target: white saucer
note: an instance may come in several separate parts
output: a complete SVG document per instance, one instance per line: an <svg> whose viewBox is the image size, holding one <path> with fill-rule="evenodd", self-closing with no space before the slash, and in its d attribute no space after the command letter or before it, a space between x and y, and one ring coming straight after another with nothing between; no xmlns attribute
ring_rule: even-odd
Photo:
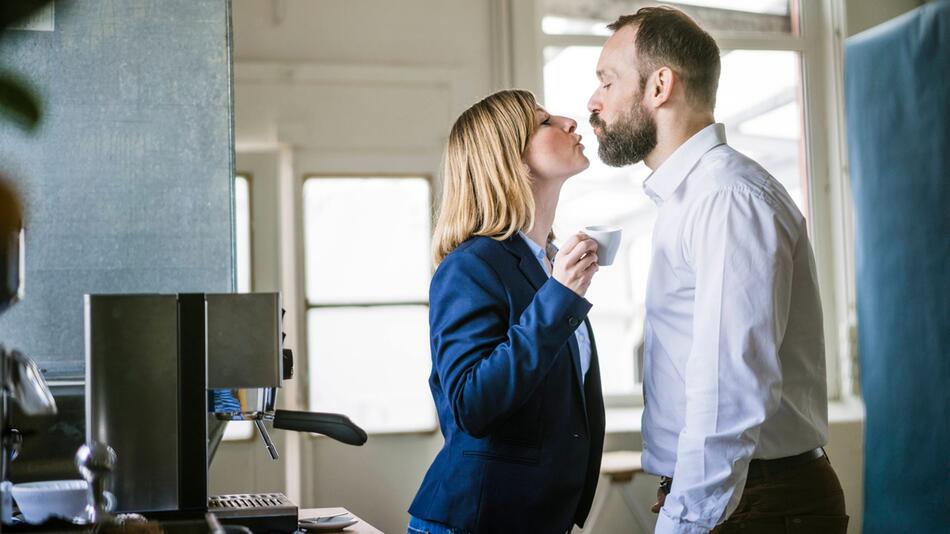
<svg viewBox="0 0 950 534"><path fill-rule="evenodd" d="M303 531L310 532L331 532L341 530L358 522L359 521L349 514L326 517L321 517L302 519L298 522L298 528Z"/></svg>

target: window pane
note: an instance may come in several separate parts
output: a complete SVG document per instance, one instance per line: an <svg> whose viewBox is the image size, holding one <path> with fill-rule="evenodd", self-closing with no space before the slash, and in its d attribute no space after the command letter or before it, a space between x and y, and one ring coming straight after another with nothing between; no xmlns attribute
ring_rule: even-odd
<svg viewBox="0 0 950 534"><path fill-rule="evenodd" d="M606 27L611 21L586 18L570 17L547 15L542 18L542 29L545 34L554 35L590 35L609 36L612 32Z"/></svg>
<svg viewBox="0 0 950 534"><path fill-rule="evenodd" d="M311 303L345 303L426 302L431 263L429 250L431 224L429 182L421 178L311 178L304 184L304 202L307 300Z"/></svg>
<svg viewBox="0 0 950 534"><path fill-rule="evenodd" d="M759 163L784 185L803 213L808 216L808 189L803 154L803 117L800 99L801 92L799 52L789 51L767 51L736 50L723 52L722 68L715 112L716 120L725 124L729 144Z"/></svg>
<svg viewBox="0 0 950 534"><path fill-rule="evenodd" d="M308 313L309 399L310 410L344 413L368 432L400 432L433 430L436 424L434 407L427 381L431 367L426 306L384 306L367 308L350 307L309 309Z"/></svg>
<svg viewBox="0 0 950 534"><path fill-rule="evenodd" d="M798 35L797 10L798 1L780 0L682 0L675 2L663 2L685 12L695 20L705 29L713 33L726 32L745 32L771 34L787 34ZM542 31L550 35L611 35L605 26L622 15L634 13L645 4L639 1L589 0L543 0Z"/></svg>
<svg viewBox="0 0 950 534"><path fill-rule="evenodd" d="M692 6L703 7L721 10L750 13L778 15L789 16L789 0L679 0L669 5Z"/></svg>
<svg viewBox="0 0 950 534"><path fill-rule="evenodd" d="M236 176L235 181L235 223L236 245L236 266L237 292L244 293L251 291L251 233L250 210L250 184L248 178L244 176Z"/></svg>

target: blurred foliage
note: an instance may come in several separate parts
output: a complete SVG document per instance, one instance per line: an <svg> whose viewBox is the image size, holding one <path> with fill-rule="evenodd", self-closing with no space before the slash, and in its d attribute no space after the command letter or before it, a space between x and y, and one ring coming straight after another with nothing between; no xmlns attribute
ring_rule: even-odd
<svg viewBox="0 0 950 534"><path fill-rule="evenodd" d="M40 100L35 90L26 81L11 73L0 69L0 118L8 118L28 132L34 130L42 118L42 108ZM0 0L0 57L2 57L3 40L7 39L16 30L8 30L9 26L14 26L28 19L49 4L53 0Z"/></svg>
<svg viewBox="0 0 950 534"><path fill-rule="evenodd" d="M40 101L33 89L18 78L7 72L0 71L0 116L11 120L27 131L31 131L38 125L42 114Z"/></svg>

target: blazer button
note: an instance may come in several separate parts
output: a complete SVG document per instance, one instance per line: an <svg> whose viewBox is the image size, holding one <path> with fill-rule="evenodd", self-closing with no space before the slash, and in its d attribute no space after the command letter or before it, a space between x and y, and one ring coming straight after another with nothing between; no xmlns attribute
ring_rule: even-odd
<svg viewBox="0 0 950 534"><path fill-rule="evenodd" d="M583 435L579 433L573 433L572 437L578 439L583 438Z"/></svg>
<svg viewBox="0 0 950 534"><path fill-rule="evenodd" d="M569 324L572 326L578 326L579 322L576 317L570 316L568 320Z"/></svg>

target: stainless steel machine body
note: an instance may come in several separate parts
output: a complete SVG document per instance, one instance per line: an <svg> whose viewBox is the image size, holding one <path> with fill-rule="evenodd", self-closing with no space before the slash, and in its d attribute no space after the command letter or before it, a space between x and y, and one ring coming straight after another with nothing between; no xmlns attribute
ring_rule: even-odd
<svg viewBox="0 0 950 534"><path fill-rule="evenodd" d="M280 429L320 433L347 444L362 445L368 436L344 415L276 410L277 390L293 373L293 354L282 347L282 312L279 293L246 294L183 294L87 295L85 301L86 373L86 441L109 444L117 455L111 488L116 498L116 512L138 512L160 517L162 513L191 514L209 511L208 466L227 420L254 420L272 458L278 454L263 423L267 422ZM297 514L287 515L287 501L278 506L259 510L240 510L240 521L257 516L264 531L273 528L275 516L295 530ZM223 520L239 512L235 506L217 507L211 499L211 508Z"/></svg>
<svg viewBox="0 0 950 534"><path fill-rule="evenodd" d="M231 398L236 402L222 405L231 419L262 417L265 411L273 412L276 390L283 380L279 293L257 293L253 294L93 295L86 296L86 385L87 441L106 443L116 451L117 459L113 485L118 511L198 510L207 507L207 421L209 389L212 399Z"/></svg>

